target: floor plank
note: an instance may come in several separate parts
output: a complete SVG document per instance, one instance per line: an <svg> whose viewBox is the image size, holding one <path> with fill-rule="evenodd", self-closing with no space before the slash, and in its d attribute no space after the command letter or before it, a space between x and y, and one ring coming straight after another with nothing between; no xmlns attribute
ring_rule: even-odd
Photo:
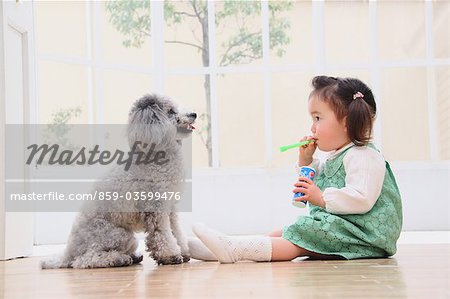
<svg viewBox="0 0 450 299"><path fill-rule="evenodd" d="M244 262L228 265L211 262L192 261L184 265L156 266L151 258L146 258L141 265L119 268L80 270L70 269L42 270L38 267L40 258L36 257L0 262L0 293L3 298L189 298L388 298L450 298L450 244L414 244L412 245L399 245L399 251L393 258L385 259L342 261L318 261L299 259L289 262L265 263Z"/></svg>

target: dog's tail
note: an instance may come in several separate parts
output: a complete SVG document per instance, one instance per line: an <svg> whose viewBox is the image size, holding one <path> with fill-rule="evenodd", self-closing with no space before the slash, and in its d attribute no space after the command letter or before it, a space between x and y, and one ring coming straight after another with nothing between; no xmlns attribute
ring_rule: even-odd
<svg viewBox="0 0 450 299"><path fill-rule="evenodd" d="M65 268L69 268L70 266L70 261L66 260L63 255L59 255L61 256L55 256L49 257L42 259L40 264L42 269L52 269Z"/></svg>

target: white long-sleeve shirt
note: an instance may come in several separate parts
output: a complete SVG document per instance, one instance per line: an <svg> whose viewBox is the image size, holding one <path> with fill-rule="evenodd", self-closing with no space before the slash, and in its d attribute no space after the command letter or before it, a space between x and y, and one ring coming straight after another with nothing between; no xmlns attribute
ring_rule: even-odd
<svg viewBox="0 0 450 299"><path fill-rule="evenodd" d="M326 204L325 208L329 213L338 214L363 214L371 210L379 196L380 196L386 170L384 157L378 151L366 146L359 147L355 146L348 150L343 160L344 168L346 172L345 185L342 189L330 187L323 190L323 198ZM320 174L326 161L336 158L340 153L353 145L353 142L338 150L329 154L324 162L316 158L309 166L316 169L316 177ZM298 162L296 169L298 174Z"/></svg>

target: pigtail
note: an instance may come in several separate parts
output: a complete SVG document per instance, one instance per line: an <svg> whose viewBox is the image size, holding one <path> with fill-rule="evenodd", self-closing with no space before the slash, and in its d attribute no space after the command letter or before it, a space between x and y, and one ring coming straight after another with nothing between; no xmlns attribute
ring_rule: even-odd
<svg viewBox="0 0 450 299"><path fill-rule="evenodd" d="M374 118L374 114L371 108L367 102L360 96L358 95L349 103L347 113L346 124L348 136L355 145L360 146L367 145L371 138L372 133L372 129Z"/></svg>

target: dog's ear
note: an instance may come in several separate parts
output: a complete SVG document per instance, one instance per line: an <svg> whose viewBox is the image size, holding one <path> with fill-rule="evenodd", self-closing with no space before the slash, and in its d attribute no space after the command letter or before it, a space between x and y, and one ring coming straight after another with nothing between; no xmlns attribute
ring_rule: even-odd
<svg viewBox="0 0 450 299"><path fill-rule="evenodd" d="M162 119L161 120L161 115L152 107L157 107L157 103L153 106L144 106L147 108L142 109L137 106L132 109L129 114L129 124L145 125L161 123Z"/></svg>
<svg viewBox="0 0 450 299"><path fill-rule="evenodd" d="M142 124L158 124L162 121L160 116L158 112L156 111L155 110L156 104L152 106L149 106L145 109L140 111L140 120Z"/></svg>

